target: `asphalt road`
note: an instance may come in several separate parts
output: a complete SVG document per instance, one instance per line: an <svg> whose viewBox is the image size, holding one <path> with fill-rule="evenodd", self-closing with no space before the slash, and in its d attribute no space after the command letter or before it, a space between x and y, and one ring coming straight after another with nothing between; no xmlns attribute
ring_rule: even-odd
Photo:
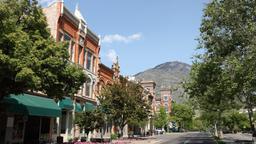
<svg viewBox="0 0 256 144"><path fill-rule="evenodd" d="M155 136L156 140L155 139L155 143L164 144L216 144L216 141L212 138L210 134L206 132L188 132L186 133L173 133L161 135Z"/></svg>

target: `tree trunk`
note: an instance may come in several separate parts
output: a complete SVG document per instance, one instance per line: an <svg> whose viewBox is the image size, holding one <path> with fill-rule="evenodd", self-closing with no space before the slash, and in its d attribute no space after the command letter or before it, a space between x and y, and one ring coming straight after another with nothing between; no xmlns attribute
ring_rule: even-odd
<svg viewBox="0 0 256 144"><path fill-rule="evenodd" d="M86 141L90 141L89 134L89 132L86 132L86 136L87 135Z"/></svg>
<svg viewBox="0 0 256 144"><path fill-rule="evenodd" d="M123 132L124 126L120 126L120 131L121 131L120 136L122 139L123 135Z"/></svg>
<svg viewBox="0 0 256 144"><path fill-rule="evenodd" d="M222 139L223 137L222 127L221 120L221 113L223 113L219 111L218 114L218 119L217 126L218 138Z"/></svg>
<svg viewBox="0 0 256 144"><path fill-rule="evenodd" d="M249 119L250 125L252 133L256 132L255 131L255 128L253 124L253 111L251 107L249 107L247 108Z"/></svg>
<svg viewBox="0 0 256 144"><path fill-rule="evenodd" d="M217 120L214 125L214 136L218 137L217 122Z"/></svg>

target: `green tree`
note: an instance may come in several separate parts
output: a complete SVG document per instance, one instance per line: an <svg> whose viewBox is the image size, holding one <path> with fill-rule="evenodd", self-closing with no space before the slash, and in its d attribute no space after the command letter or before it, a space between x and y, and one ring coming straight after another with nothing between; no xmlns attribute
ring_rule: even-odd
<svg viewBox="0 0 256 144"><path fill-rule="evenodd" d="M256 13L254 9L256 9L255 0L249 0L251 1L243 0L236 1L222 0L215 0L210 3L205 11L205 15L202 23L201 30L202 41L207 51L213 55L218 56L223 58L222 62L226 64L225 70L229 73L229 78L232 81L234 94L241 102L245 104L245 108L248 110L249 118L251 127L253 128L252 123L253 109L256 105L255 90L256 79L255 78L256 74L255 61L256 56L255 46L256 48L255 41L256 26L255 15Z"/></svg>
<svg viewBox="0 0 256 144"><path fill-rule="evenodd" d="M200 61L196 61L193 65L190 74L190 81L186 83L185 87L186 91L192 99L196 100L199 107L202 111L213 113L216 117L213 118L214 122L212 123L216 124L219 131L219 137L222 137L222 123L221 119L222 113L226 110L232 109L232 108L236 107L236 102L233 95L234 93L233 89L234 85L230 79L229 74L225 69L226 65L221 62L222 58L216 57L218 58L213 58L205 54L200 57ZM207 113L202 113L205 114Z"/></svg>
<svg viewBox="0 0 256 144"><path fill-rule="evenodd" d="M170 116L170 120L175 122L178 123L178 124L180 128L190 129L192 128L192 124L193 118L195 114L193 109L190 105L189 103L179 104L178 104L174 102L173 104L172 102L172 111Z"/></svg>
<svg viewBox="0 0 256 144"><path fill-rule="evenodd" d="M249 118L251 127L253 128L252 123L253 109L255 106L256 101L255 94L256 74L255 61L256 55L255 46L255 36L256 30L255 11L256 6L255 4L255 0L246 1L248 0L231 1L227 0L214 0L208 4L205 10L200 29L201 34L199 41L200 45L199 48L203 50L203 54L199 55L193 65L191 74L192 80L190 83L190 94L197 97L200 102L201 100L201 106L203 106L202 102L206 102L205 105L210 104L208 107L213 108L219 112L218 116L218 125L221 126L220 119L223 112L231 108L226 106L232 106L231 102L235 101L238 99L243 103L248 110ZM212 99L212 103L208 103L208 98ZM214 110L206 110L210 112Z"/></svg>
<svg viewBox="0 0 256 144"><path fill-rule="evenodd" d="M103 127L105 122L103 121L105 121L104 117L104 113L102 113L101 109L98 108L92 111L85 111L81 113L77 113L75 119L75 124L76 124L83 130L84 130L87 136L88 139L88 137L89 132L91 132L96 129L102 128Z"/></svg>
<svg viewBox="0 0 256 144"><path fill-rule="evenodd" d="M105 86L102 90L100 96L98 97L100 104L101 109L106 113L108 119L110 119L114 124L120 128L121 132L121 137L123 134L123 129L125 125L129 123L129 121L142 121L148 118L149 112L150 107L149 106L144 98L143 90L144 92L144 90L139 83L135 83L131 82L126 79L121 77L119 82L118 80L111 85Z"/></svg>
<svg viewBox="0 0 256 144"><path fill-rule="evenodd" d="M165 108L162 106L161 105L159 112L160 113L157 113L155 117L154 124L156 128L160 128L162 129L168 124L169 120L169 117L167 112L166 114Z"/></svg>
<svg viewBox="0 0 256 144"><path fill-rule="evenodd" d="M40 91L46 94L50 97L61 98L65 95L74 95L87 78L80 67L69 62L69 56L68 51L66 48L66 44L62 43L56 43L50 35L47 25L46 19L36 0L0 0L0 78L0 100L5 96L13 93L16 94L22 93L28 90L35 91Z"/></svg>
<svg viewBox="0 0 256 144"><path fill-rule="evenodd" d="M243 130L244 129L248 129L246 128L250 127L249 121L247 115L244 113L240 113L236 110L233 110L225 112L222 119L223 119L223 122L226 128L227 129L233 132L233 133L239 131Z"/></svg>

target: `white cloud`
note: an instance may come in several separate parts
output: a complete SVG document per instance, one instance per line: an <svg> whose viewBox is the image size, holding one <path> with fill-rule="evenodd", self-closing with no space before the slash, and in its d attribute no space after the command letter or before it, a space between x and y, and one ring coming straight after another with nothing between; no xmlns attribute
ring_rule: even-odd
<svg viewBox="0 0 256 144"><path fill-rule="evenodd" d="M119 42L123 42L127 43L133 41L140 40L142 38L142 34L140 33L136 33L128 36L124 36L119 34L107 35L103 37L102 42L105 43Z"/></svg>
<svg viewBox="0 0 256 144"><path fill-rule="evenodd" d="M116 63L117 54L115 50L114 49L110 49L110 51L109 49L106 56L108 60L114 63L115 61Z"/></svg>
<svg viewBox="0 0 256 144"><path fill-rule="evenodd" d="M56 1L57 0L38 0L39 4L43 5L47 5L47 6L52 3Z"/></svg>

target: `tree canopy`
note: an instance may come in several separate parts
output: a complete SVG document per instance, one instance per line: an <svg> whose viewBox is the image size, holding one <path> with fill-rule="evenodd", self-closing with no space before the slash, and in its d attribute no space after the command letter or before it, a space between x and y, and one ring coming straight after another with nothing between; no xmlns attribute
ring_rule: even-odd
<svg viewBox="0 0 256 144"><path fill-rule="evenodd" d="M18 94L29 90L34 91L40 91L48 95L49 97L62 98L62 96L69 96L74 94L86 80L86 76L80 67L69 62L69 55L65 43L59 42L57 43L50 35L47 25L46 19L41 9L36 0L0 0L0 78L0 99L10 94Z"/></svg>
<svg viewBox="0 0 256 144"><path fill-rule="evenodd" d="M256 101L255 95L256 73L255 61L256 55L256 47L255 43L256 25L255 16L256 14L255 7L256 9L255 0L239 0L235 1L225 0L214 0L209 3L205 9L200 29L199 47L203 52L203 53L195 57L190 74L191 78L187 85L186 89L190 96L196 98L200 106L204 111L211 112L217 111L218 123L219 127L221 124L220 119L223 112L240 106L237 104L239 100L244 104L244 108L248 108L249 117L252 117L253 113L252 109L255 107Z"/></svg>
<svg viewBox="0 0 256 144"><path fill-rule="evenodd" d="M115 125L120 127L121 131L121 135L122 135L123 129L126 124L130 121L142 121L148 118L150 108L143 94L144 89L143 89L139 83L137 83L131 82L126 79L121 77L119 81L114 82L112 85L108 85L103 88L98 98L100 103L100 106L109 119L114 122Z"/></svg>
<svg viewBox="0 0 256 144"><path fill-rule="evenodd" d="M188 129L191 127L193 118L195 114L195 113L192 107L189 103L179 104L178 104L174 102L173 104L172 102L172 111L170 116L170 120L173 121L177 122L179 126L179 127L183 128Z"/></svg>
<svg viewBox="0 0 256 144"><path fill-rule="evenodd" d="M92 111L85 111L81 113L78 113L76 114L75 123L76 124L83 130L84 130L87 135L95 129L99 129L99 128L103 127L105 118L103 113L102 113L101 109L98 108Z"/></svg>
<svg viewBox="0 0 256 144"><path fill-rule="evenodd" d="M163 128L167 125L169 121L169 117L168 113L166 113L165 109L162 105L159 110L159 114L158 112L155 117L154 124L156 128Z"/></svg>

